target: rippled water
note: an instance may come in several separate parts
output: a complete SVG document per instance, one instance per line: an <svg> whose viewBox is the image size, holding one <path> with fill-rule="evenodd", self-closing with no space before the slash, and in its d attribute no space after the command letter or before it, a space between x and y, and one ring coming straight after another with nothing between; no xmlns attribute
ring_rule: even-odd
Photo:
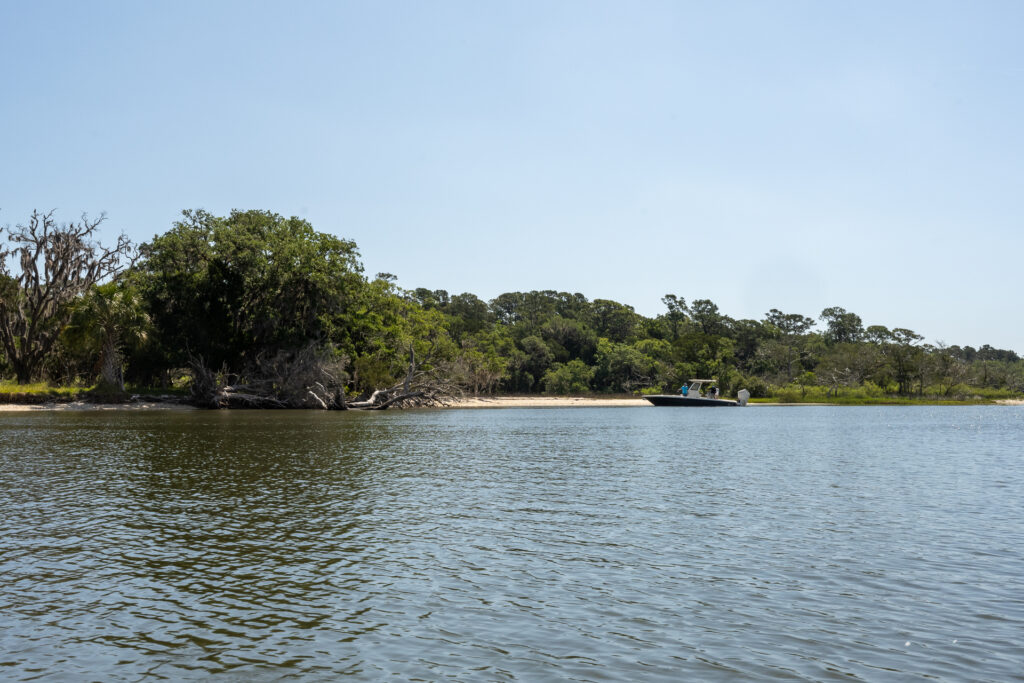
<svg viewBox="0 0 1024 683"><path fill-rule="evenodd" d="M330 414L305 412L67 413L0 413L0 678L123 680L228 678L330 680L347 673L363 679L604 680L866 679L1024 680L1024 409L1004 407L752 408L714 411L642 408L519 409Z"/></svg>

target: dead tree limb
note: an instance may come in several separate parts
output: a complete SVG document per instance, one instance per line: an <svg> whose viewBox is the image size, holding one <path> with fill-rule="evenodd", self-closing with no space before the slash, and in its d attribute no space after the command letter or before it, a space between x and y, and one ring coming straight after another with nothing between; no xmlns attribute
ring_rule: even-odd
<svg viewBox="0 0 1024 683"><path fill-rule="evenodd" d="M215 408L308 408L335 410L347 409L344 393L344 382L348 379L344 369L347 359L335 356L331 349L313 344L294 352L280 351L270 357L258 357L255 363L238 378L233 378L224 368L219 372L212 372L199 357L192 360L193 389L194 400L199 404Z"/></svg>
<svg viewBox="0 0 1024 683"><path fill-rule="evenodd" d="M46 213L33 211L28 224L6 229L6 245L0 244L0 343L20 385L31 381L50 352L71 315L71 302L95 284L114 276L133 262L137 254L134 246L123 233L114 247L104 247L94 240L95 234L106 215L91 220L84 214L78 223L58 224L53 217L54 211ZM18 269L12 271L15 262Z"/></svg>
<svg viewBox="0 0 1024 683"><path fill-rule="evenodd" d="M367 399L348 403L350 409L371 410L384 410L389 408L442 407L450 404L463 394L460 388L453 378L453 370L444 363L432 366L423 365L417 366L414 352L411 351L409 365L403 381L390 387L375 390Z"/></svg>

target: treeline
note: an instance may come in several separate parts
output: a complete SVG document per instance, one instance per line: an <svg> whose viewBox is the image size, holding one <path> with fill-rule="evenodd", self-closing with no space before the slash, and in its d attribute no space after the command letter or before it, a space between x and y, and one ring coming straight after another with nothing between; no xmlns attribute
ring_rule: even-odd
<svg viewBox="0 0 1024 683"><path fill-rule="evenodd" d="M813 317L771 309L759 320L731 318L709 300L666 294L663 314L646 318L624 303L558 291L509 292L487 301L471 293L399 288L392 274L364 275L355 242L315 231L308 222L263 211L235 211L223 218L203 211L186 211L171 229L137 248L123 240L106 249L93 241L100 220L58 225L49 214L34 214L28 225L6 230L0 252L0 373L23 383L44 379L57 384L100 381L109 387L184 385L218 405L245 404L335 407L360 401L365 405L440 400L455 393L550 393L554 394L672 392L690 377L716 377L726 394L745 387L756 397L813 392L833 397L848 392L953 398L1024 391L1024 362L1011 350L924 344L922 336L908 329L864 324L859 315L834 306Z"/></svg>

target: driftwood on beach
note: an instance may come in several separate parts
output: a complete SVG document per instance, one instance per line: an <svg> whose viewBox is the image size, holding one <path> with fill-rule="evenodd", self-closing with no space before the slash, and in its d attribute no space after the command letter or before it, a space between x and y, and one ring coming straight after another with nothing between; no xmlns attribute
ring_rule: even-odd
<svg viewBox="0 0 1024 683"><path fill-rule="evenodd" d="M431 365L426 368L417 365L414 353L410 352L410 361L403 381L392 386L374 391L367 397L350 402L345 396L346 359L332 359L321 349L310 347L295 353L279 353L271 359L259 359L242 382L225 372L213 372L199 357L192 360L193 394L198 405L217 409L234 408L279 409L297 408L331 410L383 410L391 408L446 406L462 394L457 385Z"/></svg>
<svg viewBox="0 0 1024 683"><path fill-rule="evenodd" d="M347 401L342 390L329 391L322 384L306 389L304 394L283 397L264 383L254 384L218 386L207 399L198 403L215 409L234 408L279 409L302 408L329 410L384 410L389 408L430 407L446 406L454 400L455 396L436 387L407 388L402 384L375 391L365 400Z"/></svg>
<svg viewBox="0 0 1024 683"><path fill-rule="evenodd" d="M367 399L348 403L347 409L382 410L392 407L435 407L446 406L462 395L461 389L448 377L448 373L430 365L426 369L417 365L415 353L410 348L409 363L404 380L388 388L375 390Z"/></svg>

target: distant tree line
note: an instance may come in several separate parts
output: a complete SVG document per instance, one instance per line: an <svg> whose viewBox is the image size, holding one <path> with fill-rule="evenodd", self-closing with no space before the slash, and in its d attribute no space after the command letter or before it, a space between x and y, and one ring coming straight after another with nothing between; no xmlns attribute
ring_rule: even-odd
<svg viewBox="0 0 1024 683"><path fill-rule="evenodd" d="M864 324L859 314L829 306L814 317L772 309L759 320L729 318L713 301L666 294L662 314L647 318L620 302L553 290L505 293L487 302L473 294L397 287L393 274L364 275L355 242L316 231L306 220L262 211L235 211L223 217L189 210L169 230L137 248L122 237L108 248L94 241L101 219L58 225L51 214L34 213L28 224L0 232L0 375L22 384L43 379L58 384L99 382L108 387L185 385L216 405L338 406L429 402L454 393L623 393L676 391L689 377L716 377L726 394L745 386L756 397L814 391L830 396L852 391L909 396L956 397L1024 392L1024 362L1011 350L926 344L913 330Z"/></svg>

